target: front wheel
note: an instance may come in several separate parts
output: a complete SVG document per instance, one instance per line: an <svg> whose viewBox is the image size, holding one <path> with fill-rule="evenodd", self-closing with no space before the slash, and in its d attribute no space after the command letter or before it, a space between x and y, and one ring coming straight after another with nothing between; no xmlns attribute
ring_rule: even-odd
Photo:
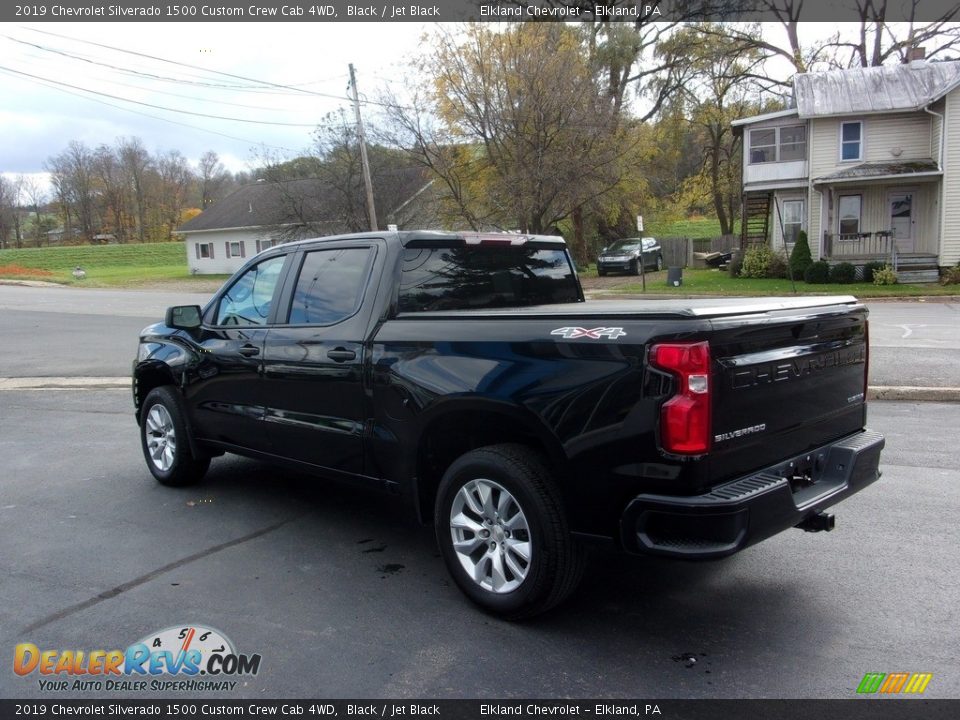
<svg viewBox="0 0 960 720"><path fill-rule="evenodd" d="M537 453L522 445L504 444L477 449L462 456L446 471L439 488L435 508L436 535L447 568L460 589L479 606L492 613L510 619L531 617L557 605L575 589L583 572L583 551L570 537L562 502L545 466Z"/></svg>
<svg viewBox="0 0 960 720"><path fill-rule="evenodd" d="M175 390L167 386L161 386L151 391L145 399L141 412L141 435L142 447L147 466L157 481L167 486L185 486L199 481L208 470L210 458L196 458L192 455L181 401Z"/></svg>
<svg viewBox="0 0 960 720"><path fill-rule="evenodd" d="M658 255L656 259L656 271L662 271L663 267L664 267L662 255Z"/></svg>

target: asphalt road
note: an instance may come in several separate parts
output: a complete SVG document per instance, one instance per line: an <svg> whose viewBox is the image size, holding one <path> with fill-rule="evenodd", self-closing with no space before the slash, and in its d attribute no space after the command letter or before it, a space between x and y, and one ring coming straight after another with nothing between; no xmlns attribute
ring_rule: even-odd
<svg viewBox="0 0 960 720"><path fill-rule="evenodd" d="M0 286L0 377L91 376L127 376L136 348L136 338L141 328L162 318L167 306L178 304L204 304L209 295L195 294L60 288ZM960 387L960 364L956 361L960 347L960 305L943 302L871 302L869 306L871 313L871 346L870 381L872 385L912 385L926 387Z"/></svg>
<svg viewBox="0 0 960 720"><path fill-rule="evenodd" d="M597 555L577 595L552 614L520 625L495 620L472 608L448 580L429 530L416 525L396 501L231 457L216 459L205 483L192 489L173 490L156 485L144 465L126 390L5 391L0 398L0 549L0 648L9 658L0 674L0 698L43 697L35 675L23 678L10 673L9 656L15 643L32 642L45 649L119 649L161 628L200 623L222 630L241 652L262 654L262 670L225 697L511 698L516 697L851 698L865 672L933 672L926 698L960 697L957 655L960 567L955 507L960 506L960 474L953 456L960 405L874 403L870 424L888 436L881 481L838 506L836 531L810 535L793 529L727 560L705 564Z"/></svg>

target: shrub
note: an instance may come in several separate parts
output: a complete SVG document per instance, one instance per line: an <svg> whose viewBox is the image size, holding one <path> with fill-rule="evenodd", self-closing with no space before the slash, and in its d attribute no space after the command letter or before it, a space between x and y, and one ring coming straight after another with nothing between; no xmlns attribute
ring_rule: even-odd
<svg viewBox="0 0 960 720"><path fill-rule="evenodd" d="M863 267L863 281L869 283L873 283L874 273L877 271L883 269L886 265L886 263L880 262L868 262Z"/></svg>
<svg viewBox="0 0 960 720"><path fill-rule="evenodd" d="M896 273L890 265L885 265L881 268L873 271L872 281L874 285L892 285L897 283L897 278Z"/></svg>
<svg viewBox="0 0 960 720"><path fill-rule="evenodd" d="M956 266L944 269L939 280L941 285L960 284L960 262Z"/></svg>
<svg viewBox="0 0 960 720"><path fill-rule="evenodd" d="M809 284L824 284L830 282L830 268L827 262L823 261L818 261L810 264L804 273L804 281Z"/></svg>
<svg viewBox="0 0 960 720"><path fill-rule="evenodd" d="M767 277L767 271L770 261L773 256L772 250L766 245L756 245L749 248L744 255L743 263L740 276L750 278L763 278Z"/></svg>
<svg viewBox="0 0 960 720"><path fill-rule="evenodd" d="M773 254L770 258L767 269L766 277L776 279L786 278L788 275L788 269L787 260L781 254Z"/></svg>
<svg viewBox="0 0 960 720"><path fill-rule="evenodd" d="M829 272L829 280L831 283L846 284L854 283L856 279L856 271L854 266L850 263L843 262L832 267Z"/></svg>
<svg viewBox="0 0 960 720"><path fill-rule="evenodd" d="M806 231L800 231L790 256L789 263L794 278L799 278L804 277L806 270L813 262Z"/></svg>

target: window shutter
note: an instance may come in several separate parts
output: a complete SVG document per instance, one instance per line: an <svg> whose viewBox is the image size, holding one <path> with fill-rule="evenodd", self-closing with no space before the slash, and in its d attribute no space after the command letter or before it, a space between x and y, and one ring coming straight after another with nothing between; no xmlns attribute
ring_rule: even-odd
<svg viewBox="0 0 960 720"><path fill-rule="evenodd" d="M226 241L225 244L226 252L226 256L227 258L231 258L231 256L230 241Z"/></svg>
<svg viewBox="0 0 960 720"><path fill-rule="evenodd" d="M239 242L240 250L240 254L241 258L245 258L245 244L244 240Z"/></svg>
<svg viewBox="0 0 960 720"><path fill-rule="evenodd" d="M195 247L195 249L196 259L200 259L200 243L196 243L194 247Z"/></svg>
<svg viewBox="0 0 960 720"><path fill-rule="evenodd" d="M212 242L208 244L209 250L209 255L210 259L214 259L214 242L213 244Z"/></svg>

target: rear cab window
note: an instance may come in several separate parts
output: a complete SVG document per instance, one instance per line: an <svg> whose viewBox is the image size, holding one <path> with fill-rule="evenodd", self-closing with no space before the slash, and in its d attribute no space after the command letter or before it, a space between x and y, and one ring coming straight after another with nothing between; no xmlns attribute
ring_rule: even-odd
<svg viewBox="0 0 960 720"><path fill-rule="evenodd" d="M500 244L460 245L442 247L408 246L403 253L398 309L401 313L446 310L501 308L577 302L581 300L578 280L564 245L556 244L532 243L520 245Z"/></svg>

